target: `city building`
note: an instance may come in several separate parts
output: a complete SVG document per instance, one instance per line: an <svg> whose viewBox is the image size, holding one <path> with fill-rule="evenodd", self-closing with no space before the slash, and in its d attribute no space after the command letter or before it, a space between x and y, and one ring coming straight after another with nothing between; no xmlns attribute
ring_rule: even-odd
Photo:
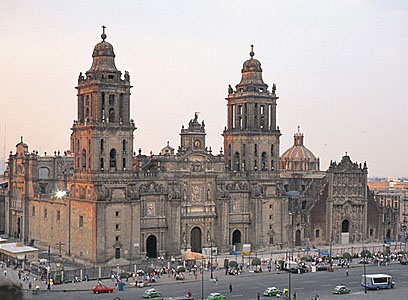
<svg viewBox="0 0 408 300"><path fill-rule="evenodd" d="M102 41L94 47L92 67L84 74L79 73L77 91L77 117L72 126L71 149L67 152L41 156L35 151L30 152L23 139L17 144L15 153L10 154L6 174L8 181L8 199L6 203L6 234L42 249L50 247L55 251L60 247L65 256L87 263L102 264L124 261L136 262L147 257L178 255L189 249L198 252L207 247L214 246L221 252L228 251L239 244L250 244L253 251L303 245L307 243L324 244L384 241L381 211L367 185L367 165L354 163L347 153L338 162L331 162L328 170L321 172L319 159L303 145L304 136L298 127L293 146L279 157L281 132L276 121L278 98L276 84L271 88L263 81L261 64L256 58L252 47L249 58L243 65L241 81L234 87L228 86L227 107L227 123L223 133L225 150L215 154L207 144L205 124L196 114L180 132L180 142L177 151L168 144L157 154L144 155L133 150L135 125L130 115L130 73L117 70L113 47L102 33Z"/></svg>

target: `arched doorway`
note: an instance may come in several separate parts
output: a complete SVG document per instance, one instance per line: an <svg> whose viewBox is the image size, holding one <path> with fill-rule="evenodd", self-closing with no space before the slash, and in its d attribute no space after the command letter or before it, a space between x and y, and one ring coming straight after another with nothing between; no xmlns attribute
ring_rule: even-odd
<svg viewBox="0 0 408 300"><path fill-rule="evenodd" d="M344 244L348 244L350 241L349 225L349 221L347 220L343 220L341 228L341 243Z"/></svg>
<svg viewBox="0 0 408 300"><path fill-rule="evenodd" d="M349 222L348 220L344 220L342 223L342 233L348 233L349 231Z"/></svg>
<svg viewBox="0 0 408 300"><path fill-rule="evenodd" d="M386 236L386 242L389 243L390 243L391 239L391 230L389 229L387 229Z"/></svg>
<svg viewBox="0 0 408 300"><path fill-rule="evenodd" d="M194 252L201 252L201 229L198 227L194 227L191 231L191 250Z"/></svg>
<svg viewBox="0 0 408 300"><path fill-rule="evenodd" d="M295 242L295 246L300 246L301 240L301 231L299 230L296 231Z"/></svg>
<svg viewBox="0 0 408 300"><path fill-rule="evenodd" d="M150 258L156 258L157 256L157 239L154 235L150 235L147 239L146 242L146 248L147 256Z"/></svg>
<svg viewBox="0 0 408 300"><path fill-rule="evenodd" d="M240 229L239 231L238 229L234 231L232 237L232 243L233 245L240 244L241 242L241 234Z"/></svg>

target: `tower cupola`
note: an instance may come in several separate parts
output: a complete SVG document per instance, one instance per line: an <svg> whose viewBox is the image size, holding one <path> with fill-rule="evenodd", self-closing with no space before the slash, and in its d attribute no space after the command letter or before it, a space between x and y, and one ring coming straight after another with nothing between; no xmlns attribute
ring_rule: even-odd
<svg viewBox="0 0 408 300"><path fill-rule="evenodd" d="M257 87L266 90L268 86L264 82L262 78L262 72L261 63L256 59L254 57L255 54L253 50L254 45L251 45L251 52L249 53L251 58L245 61L243 65L243 69L241 71L242 75L240 83L236 87L236 91L250 91L254 90L255 91Z"/></svg>

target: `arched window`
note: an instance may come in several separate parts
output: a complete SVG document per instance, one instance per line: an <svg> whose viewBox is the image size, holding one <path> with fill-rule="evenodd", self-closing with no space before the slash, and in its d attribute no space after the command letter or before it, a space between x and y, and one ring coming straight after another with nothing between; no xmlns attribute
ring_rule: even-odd
<svg viewBox="0 0 408 300"><path fill-rule="evenodd" d="M86 108L86 114L85 119L88 120L89 120L89 108Z"/></svg>
<svg viewBox="0 0 408 300"><path fill-rule="evenodd" d="M231 144L229 144L228 147L228 154L230 157L231 153Z"/></svg>
<svg viewBox="0 0 408 300"><path fill-rule="evenodd" d="M100 168L103 172L104 168L104 158L101 158L100 161Z"/></svg>
<svg viewBox="0 0 408 300"><path fill-rule="evenodd" d="M110 108L109 111L109 122L113 122L115 121L115 117L114 108Z"/></svg>
<svg viewBox="0 0 408 300"><path fill-rule="evenodd" d="M237 151L234 156L234 170L236 171L240 171L240 155Z"/></svg>
<svg viewBox="0 0 408 300"><path fill-rule="evenodd" d="M104 141L102 138L100 141L100 152L103 153L104 151Z"/></svg>
<svg viewBox="0 0 408 300"><path fill-rule="evenodd" d="M40 167L39 170L39 179L47 179L49 178L49 174L50 172L48 168L44 167Z"/></svg>
<svg viewBox="0 0 408 300"><path fill-rule="evenodd" d="M266 171L267 169L266 153L267 152L263 152L261 158L262 159L261 162L261 169L262 171Z"/></svg>
<svg viewBox="0 0 408 300"><path fill-rule="evenodd" d="M126 158L123 158L122 161L122 169L125 170L126 170Z"/></svg>
<svg viewBox="0 0 408 300"><path fill-rule="evenodd" d="M122 142L122 149L123 153L126 153L126 142L125 138Z"/></svg>
<svg viewBox="0 0 408 300"><path fill-rule="evenodd" d="M271 160L271 170L274 170L274 160Z"/></svg>
<svg viewBox="0 0 408 300"><path fill-rule="evenodd" d="M316 229L315 233L315 237L318 238L319 238L320 234L320 230L318 229Z"/></svg>
<svg viewBox="0 0 408 300"><path fill-rule="evenodd" d="M254 147L254 156L257 156L258 151L257 144L255 144Z"/></svg>
<svg viewBox="0 0 408 300"><path fill-rule="evenodd" d="M274 146L275 145L271 144L271 156L274 156Z"/></svg>
<svg viewBox="0 0 408 300"><path fill-rule="evenodd" d="M84 148L82 151L82 168L86 168L86 151Z"/></svg>
<svg viewBox="0 0 408 300"><path fill-rule="evenodd" d="M116 151L115 149L111 149L110 154L110 168L112 169L116 169Z"/></svg>

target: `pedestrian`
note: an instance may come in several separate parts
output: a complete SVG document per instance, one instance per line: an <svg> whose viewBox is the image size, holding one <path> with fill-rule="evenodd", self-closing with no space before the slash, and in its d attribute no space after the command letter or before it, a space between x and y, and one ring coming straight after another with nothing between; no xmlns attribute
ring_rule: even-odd
<svg viewBox="0 0 408 300"><path fill-rule="evenodd" d="M4 269L4 275L6 278L7 274L7 269Z"/></svg>
<svg viewBox="0 0 408 300"><path fill-rule="evenodd" d="M260 292L258 292L257 295L257 300L260 300Z"/></svg>
<svg viewBox="0 0 408 300"><path fill-rule="evenodd" d="M218 277L218 275L215 279L216 283L217 286L219 281Z"/></svg>
<svg viewBox="0 0 408 300"><path fill-rule="evenodd" d="M32 287L32 283L30 281L28 286L29 288L29 289L30 291Z"/></svg>
<svg viewBox="0 0 408 300"><path fill-rule="evenodd" d="M347 267L346 271L346 275L348 278L349 274L349 269Z"/></svg>
<svg viewBox="0 0 408 300"><path fill-rule="evenodd" d="M229 290L231 294L232 292L232 284L230 282L229 286Z"/></svg>
<svg viewBox="0 0 408 300"><path fill-rule="evenodd" d="M191 297L192 297L192 293L190 289L188 292L188 296Z"/></svg>
<svg viewBox="0 0 408 300"><path fill-rule="evenodd" d="M198 276L196 272L194 274L195 280L197 280L197 276Z"/></svg>
<svg viewBox="0 0 408 300"><path fill-rule="evenodd" d="M293 299L296 300L296 292L294 292L293 295Z"/></svg>

